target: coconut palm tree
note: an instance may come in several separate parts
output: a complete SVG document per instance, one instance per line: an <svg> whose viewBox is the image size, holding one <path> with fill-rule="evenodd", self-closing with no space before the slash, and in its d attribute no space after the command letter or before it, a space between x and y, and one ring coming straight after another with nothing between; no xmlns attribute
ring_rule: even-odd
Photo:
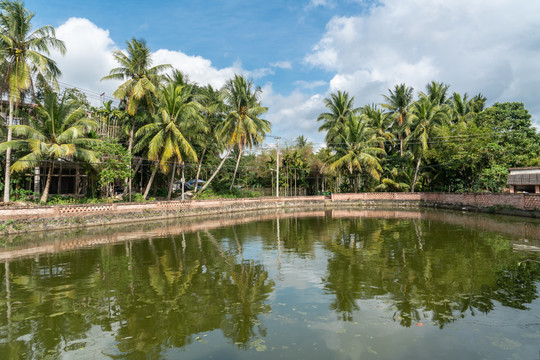
<svg viewBox="0 0 540 360"><path fill-rule="evenodd" d="M356 116L351 116L347 121L340 136L341 140L341 145L336 148L336 153L333 157L330 169L345 168L352 176L355 172L366 173L374 179L379 180L380 175L383 170L380 164L379 156L387 154L384 150L376 145L380 140L364 121ZM355 192L357 189L357 185L355 181Z"/></svg>
<svg viewBox="0 0 540 360"><path fill-rule="evenodd" d="M230 79L223 88L224 98L228 111L222 128L220 132L220 136L226 143L228 148L225 155L216 170L203 186L200 192L204 191L220 170L226 160L235 146L238 147L239 153L230 189L232 189L243 149L262 143L265 133L270 131L270 122L258 117L268 111L268 108L261 106L259 100L260 95L262 91L260 87L253 88L253 82L246 80L243 76L235 75L234 79Z"/></svg>
<svg viewBox="0 0 540 360"><path fill-rule="evenodd" d="M470 103L470 107L474 113L480 113L484 110L487 99L482 93L480 93L471 98Z"/></svg>
<svg viewBox="0 0 540 360"><path fill-rule="evenodd" d="M45 160L49 161L49 166L45 188L41 197L42 203L47 201L54 165L54 161L59 160L68 161L75 160L87 162L92 165L96 164L98 160L90 146L100 140L90 138L86 136L99 126L96 121L86 118L86 111L73 100L68 100L64 94L59 100L55 92L46 92L43 103L38 102L35 112L35 116L29 118L29 125L15 125L11 126L14 135L24 138L17 140L10 140L0 145L0 151L6 151L11 148L21 151L24 155L11 165L11 172L20 172L39 165L41 161Z"/></svg>
<svg viewBox="0 0 540 360"><path fill-rule="evenodd" d="M66 51L64 42L56 38L55 31L52 26L44 26L34 30L32 24L34 14L27 10L21 0L11 1L0 1L0 56L2 64L3 84L8 89L9 109L7 141L9 144L12 139L14 105L20 100L20 94L32 87L32 75L37 75L39 79L48 81L56 85L56 77L60 75L60 71L54 61L48 57L51 50L57 50L63 55ZM10 183L11 149L9 146L6 150L6 164L4 194L4 202L8 202L10 197Z"/></svg>
<svg viewBox="0 0 540 360"><path fill-rule="evenodd" d="M389 110L395 121L394 128L397 134L397 136L400 142L400 155L403 156L404 152L404 141L406 134L407 136L409 122L408 121L409 110L413 100L414 95L413 93L414 89L412 87L408 87L404 84L395 85L394 91L389 89L389 95L383 95L387 102L380 105Z"/></svg>
<svg viewBox="0 0 540 360"><path fill-rule="evenodd" d="M199 88L200 102L204 107L203 113L205 118L206 123L209 129L207 135L198 144L200 149L199 162L195 179L195 184L199 183L200 174L204 157L207 152L218 154L225 148L224 140L221 135L221 129L225 115L225 110L224 95L223 91L214 89L210 84L202 88ZM199 190L199 186L195 186L194 190L195 194Z"/></svg>
<svg viewBox="0 0 540 360"><path fill-rule="evenodd" d="M380 140L379 146L383 149L385 149L385 143L394 139L394 135L390 131L391 121L389 113L385 112L381 109L375 104L366 105L360 109L363 118L365 119L368 125L372 128L376 135Z"/></svg>
<svg viewBox="0 0 540 360"><path fill-rule="evenodd" d="M306 137L302 135L299 135L295 140L295 145L299 148L301 149L312 145Z"/></svg>
<svg viewBox="0 0 540 360"><path fill-rule="evenodd" d="M270 122L259 117L268 111L268 108L261 106L259 100L262 90L260 87L253 88L253 82L246 80L243 76L235 75L234 79L230 79L224 87L224 93L225 101L230 110L226 117L222 132L229 139L229 145L238 147L238 156L230 188L232 190L240 160L242 155L242 151L247 147L251 148L253 145L261 144L266 133L270 131Z"/></svg>
<svg viewBox="0 0 540 360"><path fill-rule="evenodd" d="M411 192L414 192L416 183L418 178L418 173L423 155L428 149L430 140L437 129L448 122L448 109L432 102L429 97L422 97L412 105L411 120L414 125L414 129L406 141L414 141L416 145L416 164L414 177L411 186Z"/></svg>
<svg viewBox="0 0 540 360"><path fill-rule="evenodd" d="M146 198L159 167L165 173L172 170L168 196L170 199L171 187L174 178L174 173L176 166L186 160L197 160L197 156L192 146L188 140L188 134L204 133L208 130L201 115L203 108L199 103L193 100L192 87L188 85L177 85L172 82L159 91L158 113L153 122L142 127L137 131L136 135L140 140L135 149L137 151L147 148L147 155L149 159L155 161L156 165L149 180L143 196Z"/></svg>
<svg viewBox="0 0 540 360"><path fill-rule="evenodd" d="M354 107L354 97L349 97L349 93L339 91L336 93L331 94L329 98L324 99L325 107L330 111L320 114L316 120L324 123L319 127L319 131L326 131L327 133L325 140L327 144L332 145L340 135L342 129L345 125L350 117L357 113L358 109Z"/></svg>
<svg viewBox="0 0 540 360"><path fill-rule="evenodd" d="M419 97L427 97L433 104L441 106L444 105L449 105L452 99L448 96L449 92L450 85L440 82L432 81L426 85L426 93L420 92Z"/></svg>
<svg viewBox="0 0 540 360"><path fill-rule="evenodd" d="M160 73L172 67L167 64L152 66L152 62L151 53L144 40L138 40L133 38L126 42L127 46L127 53L117 50L113 52L113 56L120 66L111 70L109 75L105 76L100 80L115 80L123 82L113 94L114 96L122 101L126 101L126 111L132 118L133 123L129 133L128 151L131 152L133 145L135 115L139 106L140 102L144 100L149 107L152 108L152 102L151 95L155 95L159 84L164 78Z"/></svg>
<svg viewBox="0 0 540 360"><path fill-rule="evenodd" d="M112 106L112 101L108 101L103 103L103 107L97 110L97 114L100 115L101 125L100 123L101 131L101 135L110 138L116 138L119 125L124 119L126 114L121 110Z"/></svg>

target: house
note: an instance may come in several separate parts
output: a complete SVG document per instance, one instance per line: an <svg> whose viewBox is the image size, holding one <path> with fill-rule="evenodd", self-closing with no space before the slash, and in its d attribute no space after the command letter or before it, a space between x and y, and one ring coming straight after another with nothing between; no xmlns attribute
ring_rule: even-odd
<svg viewBox="0 0 540 360"><path fill-rule="evenodd" d="M507 183L510 189L510 193L520 192L535 193L540 194L540 167L522 167L520 168L510 168Z"/></svg>

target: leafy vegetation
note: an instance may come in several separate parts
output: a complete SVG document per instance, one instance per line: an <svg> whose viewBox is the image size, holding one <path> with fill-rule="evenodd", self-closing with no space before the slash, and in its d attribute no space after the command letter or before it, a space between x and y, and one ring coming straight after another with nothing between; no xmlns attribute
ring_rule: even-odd
<svg viewBox="0 0 540 360"><path fill-rule="evenodd" d="M269 110L260 101L262 90L243 75L234 75L220 90L194 83L178 69L166 64L153 64L152 53L144 40L133 38L126 42L126 50L116 50L113 54L117 64L102 80L122 80L114 94L118 102L106 101L98 108L91 107L84 93L76 89L68 89L59 94L55 83L61 71L48 56L50 50L66 51L64 43L56 38L54 28L48 25L33 31L33 14L18 0L0 0L0 62L3 70L2 89L8 100L6 126L0 128L5 140L0 147L6 166L1 169L4 180L4 201L23 199L46 202L50 195L71 194L78 198L93 198L97 195L115 201L130 199L144 200L150 196L165 198L195 196L199 198L274 195L278 185L281 195L310 195L333 192L382 191L497 192L504 191L509 167L540 166L540 136L531 123L531 116L521 102L498 103L486 108L487 99L481 94L473 96L452 92L449 84L432 81L420 92L405 84L398 84L381 97L382 103L358 106L353 95L340 90L330 94L321 104L327 109L317 117L325 144L313 144L303 135L280 148L279 163L275 148L262 145L271 130L271 123L261 117ZM198 186L185 186L190 180Z"/></svg>

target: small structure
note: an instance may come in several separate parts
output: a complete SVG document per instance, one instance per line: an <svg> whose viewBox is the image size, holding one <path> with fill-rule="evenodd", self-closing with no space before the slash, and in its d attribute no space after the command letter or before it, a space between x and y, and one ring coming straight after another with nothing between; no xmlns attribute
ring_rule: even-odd
<svg viewBox="0 0 540 360"><path fill-rule="evenodd" d="M69 162L61 160L55 160L49 191L49 195L81 196L85 196L89 183L89 177L87 171L76 162ZM38 166L27 172L22 188L29 190L33 190L36 194L41 194L46 184L48 170L50 165L45 161Z"/></svg>
<svg viewBox="0 0 540 360"><path fill-rule="evenodd" d="M535 193L540 194L540 167L524 167L520 168L509 168L509 174L507 183L510 189L510 193L520 192Z"/></svg>

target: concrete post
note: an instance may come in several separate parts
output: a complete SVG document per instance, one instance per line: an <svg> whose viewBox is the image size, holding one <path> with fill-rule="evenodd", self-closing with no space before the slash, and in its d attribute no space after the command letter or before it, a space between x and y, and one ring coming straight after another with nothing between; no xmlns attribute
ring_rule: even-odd
<svg viewBox="0 0 540 360"><path fill-rule="evenodd" d="M37 165L34 169L34 192L38 194L41 194L40 183L40 167L38 166Z"/></svg>

